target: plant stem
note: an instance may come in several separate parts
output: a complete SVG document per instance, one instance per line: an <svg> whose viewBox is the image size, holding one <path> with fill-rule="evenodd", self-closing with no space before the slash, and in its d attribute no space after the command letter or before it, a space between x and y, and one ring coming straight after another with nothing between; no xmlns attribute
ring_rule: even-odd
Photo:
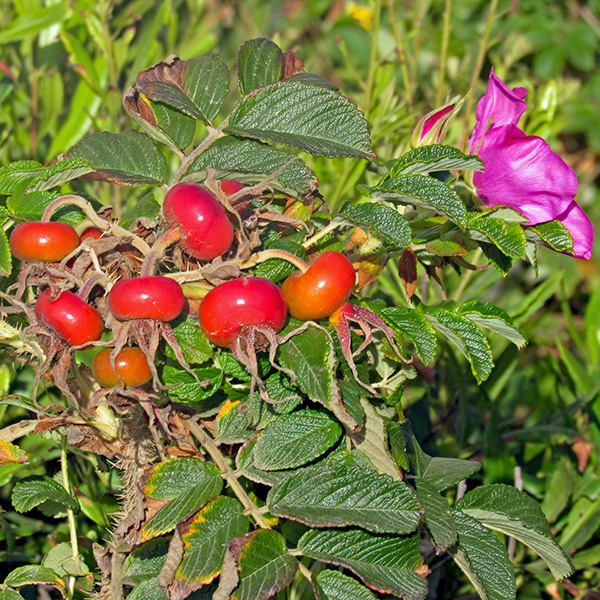
<svg viewBox="0 0 600 600"><path fill-rule="evenodd" d="M412 88L404 44L404 42L395 13L395 4L394 0L388 0L389 17L396 42L397 52L404 84L406 99L408 106L412 107L413 102L412 95Z"/></svg>
<svg viewBox="0 0 600 600"><path fill-rule="evenodd" d="M314 245L318 241L342 224L341 221L332 220L329 224L310 238L301 245L305 248L308 248Z"/></svg>
<svg viewBox="0 0 600 600"><path fill-rule="evenodd" d="M216 129L210 128L207 136L188 156L183 159L179 168L173 180L172 185L174 185L179 182L182 177L198 155L204 151L218 139L225 135L222 130L228 125L229 117L227 117Z"/></svg>
<svg viewBox="0 0 600 600"><path fill-rule="evenodd" d="M220 471L222 476L234 493L246 511L260 528L270 530L271 528L264 518L259 509L252 501L238 480L235 474L219 450L214 441L206 431L204 427L194 420L188 420L188 424L191 432L211 458ZM312 574L306 567L299 562L298 567L301 572L308 580L312 582Z"/></svg>
<svg viewBox="0 0 600 600"><path fill-rule="evenodd" d="M451 29L451 22L452 0L446 0L445 5L443 28L442 46L441 50L439 71L440 76L437 93L436 106L441 105L444 98L444 92L445 76Z"/></svg>
<svg viewBox="0 0 600 600"><path fill-rule="evenodd" d="M73 510L67 507L67 515L73 560L76 565L79 565L79 555L77 534L76 523ZM61 433L61 469L63 482L63 486L69 495L72 495L72 492L69 480L66 446L66 435ZM75 586L75 577L71 576L68 580L67 600L72 600L74 596Z"/></svg>
<svg viewBox="0 0 600 600"><path fill-rule="evenodd" d="M365 89L364 104L363 104L366 118L371 114L371 102L373 90L375 75L377 68L378 34L382 8L382 0L376 0L373 12L373 21L371 29L372 33L368 75Z"/></svg>

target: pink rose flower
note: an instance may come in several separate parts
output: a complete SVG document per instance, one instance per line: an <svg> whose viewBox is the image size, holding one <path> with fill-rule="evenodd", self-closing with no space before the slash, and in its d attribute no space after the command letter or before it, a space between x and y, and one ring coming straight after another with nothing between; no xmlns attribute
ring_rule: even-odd
<svg viewBox="0 0 600 600"><path fill-rule="evenodd" d="M509 89L504 82L495 76L492 69L486 93L477 105L476 122L470 142L470 153L477 153L484 163L485 172L474 172L473 183L478 196L486 206L504 205L515 209L527 217L529 226L557 219L567 228L573 239L573 256L589 260L594 237L593 224L575 200L578 184L575 172L550 147L541 137L527 135L516 126L527 105L524 99L528 92L523 88ZM491 119L491 127L487 129Z"/></svg>

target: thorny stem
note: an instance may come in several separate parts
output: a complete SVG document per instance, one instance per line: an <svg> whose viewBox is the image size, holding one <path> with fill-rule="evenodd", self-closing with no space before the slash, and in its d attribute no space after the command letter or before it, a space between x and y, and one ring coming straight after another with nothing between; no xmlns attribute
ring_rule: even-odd
<svg viewBox="0 0 600 600"><path fill-rule="evenodd" d="M228 125L229 117L227 117L216 129L210 128L207 136L189 155L183 159L179 168L173 179L172 186L179 182L182 177L198 155L204 151L218 139L225 135L222 130Z"/></svg>
<svg viewBox="0 0 600 600"><path fill-rule="evenodd" d="M318 241L334 230L342 224L342 221L332 220L329 224L310 238L301 244L304 248L308 248L314 245Z"/></svg>
<svg viewBox="0 0 600 600"><path fill-rule="evenodd" d="M77 534L76 524L73 510L67 507L67 515L73 560L76 565L79 565L79 554ZM69 479L66 446L66 435L61 433L61 466L63 486L69 495L72 495ZM72 600L74 596L75 586L75 576L70 576L68 582L67 600Z"/></svg>
<svg viewBox="0 0 600 600"><path fill-rule="evenodd" d="M444 96L444 92L445 76L448 52L451 28L451 22L452 0L446 0L445 5L443 28L442 46L441 51L439 73L440 71L440 77L438 85L436 106L438 106L442 103Z"/></svg>
<svg viewBox="0 0 600 600"><path fill-rule="evenodd" d="M234 472L229 465L210 436L202 426L197 422L189 419L188 424L192 433L210 456L221 473L225 480L245 509L252 517L258 526L262 529L272 529L264 518L259 508L251 500L237 478ZM312 582L312 572L299 562L299 569L306 578Z"/></svg>

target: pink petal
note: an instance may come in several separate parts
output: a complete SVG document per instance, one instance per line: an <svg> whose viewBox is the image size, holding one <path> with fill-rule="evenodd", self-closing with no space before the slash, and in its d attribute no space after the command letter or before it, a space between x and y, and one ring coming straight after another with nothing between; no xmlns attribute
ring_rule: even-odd
<svg viewBox="0 0 600 600"><path fill-rule="evenodd" d="M517 87L512 90L499 78L495 76L492 68L486 93L478 103L476 111L476 122L470 142L470 151L475 152L481 138L488 126L489 121L493 118L492 129L506 125L517 125L520 118L527 108L527 103L523 99L529 94L525 88Z"/></svg>
<svg viewBox="0 0 600 600"><path fill-rule="evenodd" d="M585 213L577 203L573 201L566 210L557 217L568 230L573 240L573 254L575 257L589 260L591 257L591 251L594 239L594 228L590 220Z"/></svg>
<svg viewBox="0 0 600 600"><path fill-rule="evenodd" d="M478 155L483 161L486 171L474 173L473 182L479 197L486 206L505 205L517 209L529 219L529 224L535 224L555 219L569 208L576 194L578 184L575 172L550 147L542 138L535 136L527 136L513 124L490 129L486 134Z"/></svg>

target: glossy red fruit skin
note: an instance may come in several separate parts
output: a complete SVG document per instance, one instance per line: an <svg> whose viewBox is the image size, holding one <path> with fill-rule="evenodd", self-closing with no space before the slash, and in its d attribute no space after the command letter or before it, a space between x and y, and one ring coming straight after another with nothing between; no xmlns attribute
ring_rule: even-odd
<svg viewBox="0 0 600 600"><path fill-rule="evenodd" d="M79 236L71 225L61 222L24 222L16 226L10 234L10 247L14 256L19 259L32 262L56 262L61 260L79 246Z"/></svg>
<svg viewBox="0 0 600 600"><path fill-rule="evenodd" d="M246 186L240 182L236 180L230 179L225 179L220 182L221 184L221 188L223 192L228 195L232 195L244 189Z"/></svg>
<svg viewBox="0 0 600 600"><path fill-rule="evenodd" d="M304 274L298 271L286 279L282 285L281 290L288 306L288 311L291 316L301 320L315 320L329 316L346 303L354 288L356 280L355 270L349 259L343 254L333 251L326 251L319 255Z"/></svg>
<svg viewBox="0 0 600 600"><path fill-rule="evenodd" d="M234 229L223 207L215 197L207 190L195 182L182 182L170 188L165 197L163 208L164 217L171 226L179 228L182 235L182 241L181 245L185 252L198 259L208 261L224 254L232 245L234 234Z"/></svg>
<svg viewBox="0 0 600 600"><path fill-rule="evenodd" d="M100 339L104 329L103 319L96 309L70 291L64 291L54 298L51 294L51 289L43 291L36 302L34 310L38 319L44 323L54 331L71 346L80 346Z"/></svg>
<svg viewBox="0 0 600 600"><path fill-rule="evenodd" d="M117 385L124 385L130 387L134 387L142 385L148 382L152 377L152 373L148 364L148 361L144 353L140 348L133 347L131 348L124 348L115 356L115 370L110 363L110 358L111 348L102 349L94 358L92 364L92 373L96 380L104 387L114 387Z"/></svg>
<svg viewBox="0 0 600 600"><path fill-rule="evenodd" d="M207 338L213 343L219 346L231 348L238 336L255 327L269 328L274 332L280 331L284 324L287 316L287 310L285 301L278 287L272 282L266 279L257 277L251 277L232 280L222 283L209 292L202 300L199 310L199 323Z"/></svg>
<svg viewBox="0 0 600 600"><path fill-rule="evenodd" d="M147 276L120 280L111 289L108 295L108 303L110 311L118 320L151 319L166 322L173 320L181 313L185 300L180 284L170 278L159 276Z"/></svg>
<svg viewBox="0 0 600 600"><path fill-rule="evenodd" d="M98 239L102 236L104 232L100 229L96 227L92 226L87 228L80 234L80 242L83 242L86 238Z"/></svg>

